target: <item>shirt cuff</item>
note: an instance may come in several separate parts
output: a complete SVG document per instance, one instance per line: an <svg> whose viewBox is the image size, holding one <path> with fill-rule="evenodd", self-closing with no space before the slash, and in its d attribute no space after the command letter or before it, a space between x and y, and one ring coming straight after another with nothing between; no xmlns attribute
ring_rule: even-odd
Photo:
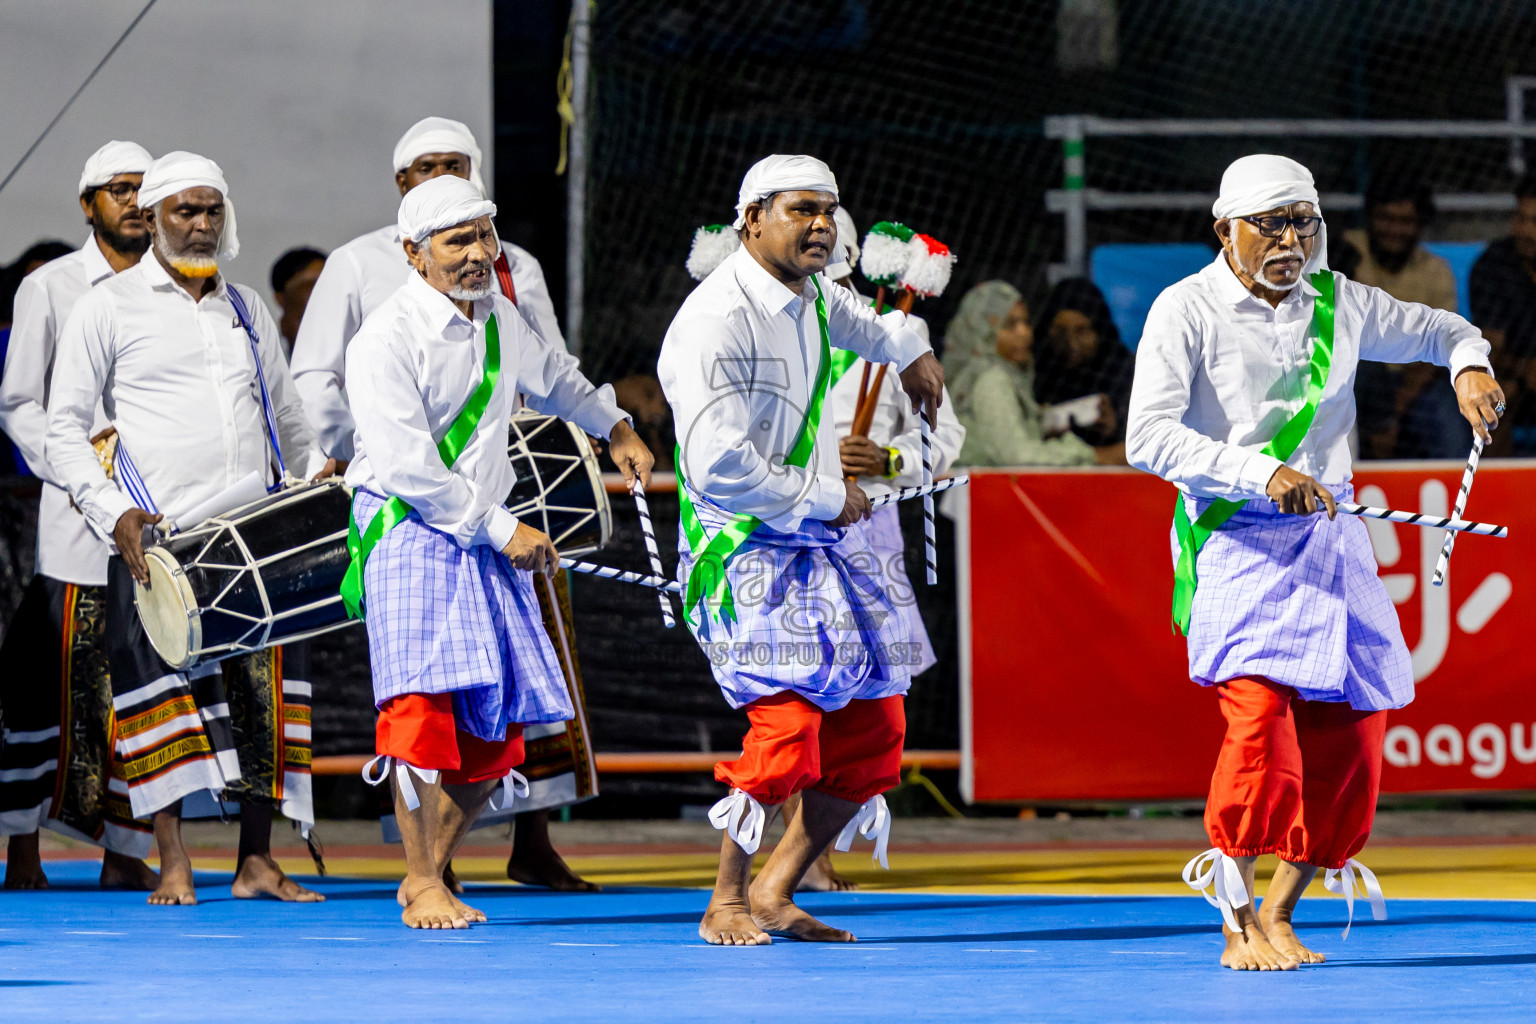
<svg viewBox="0 0 1536 1024"><path fill-rule="evenodd" d="M912 327L906 321L906 314L900 314L903 319L902 324L890 333L891 353L897 366L898 372L904 370L923 354L931 352L931 345ZM887 318L893 314L885 314Z"/></svg>
<svg viewBox="0 0 1536 1024"><path fill-rule="evenodd" d="M1480 338L1476 341L1466 341L1459 344L1453 349L1449 362L1449 374L1453 383L1460 372L1468 368L1480 367L1493 376L1493 370L1490 357L1491 348L1485 340Z"/></svg>
<svg viewBox="0 0 1536 1024"><path fill-rule="evenodd" d="M817 475L810 494L811 505L804 518L825 521L833 520L842 514L847 498L847 490L844 481L839 477Z"/></svg>
<svg viewBox="0 0 1536 1024"><path fill-rule="evenodd" d="M483 525L482 530L488 544L499 552L504 550L516 531L519 520L503 506L497 506L490 511Z"/></svg>
<svg viewBox="0 0 1536 1024"><path fill-rule="evenodd" d="M1261 451L1254 451L1246 458L1240 472L1240 485L1244 492L1256 499L1267 497L1267 485L1276 472L1284 463L1280 460Z"/></svg>
<svg viewBox="0 0 1536 1024"><path fill-rule="evenodd" d="M115 555L115 526L124 514L138 506L120 488L113 486L100 490L88 504L98 514L93 519L94 524Z"/></svg>
<svg viewBox="0 0 1536 1024"><path fill-rule="evenodd" d="M304 475L305 481L313 478L323 470L329 457L317 446L309 449L308 466Z"/></svg>

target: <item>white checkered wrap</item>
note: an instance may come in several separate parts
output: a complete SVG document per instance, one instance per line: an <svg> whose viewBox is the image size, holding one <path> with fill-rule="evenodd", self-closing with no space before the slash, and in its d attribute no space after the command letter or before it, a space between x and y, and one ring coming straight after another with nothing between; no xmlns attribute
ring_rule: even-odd
<svg viewBox="0 0 1536 1024"><path fill-rule="evenodd" d="M459 727L484 740L501 740L509 723L531 724L568 720L575 715L559 664L546 631L530 573L514 569L503 555L484 544L463 550L452 538L427 526L414 511L379 540L365 565L366 618L376 706L406 693L452 693ZM352 509L362 531L384 502L374 494L359 489Z"/></svg>
<svg viewBox="0 0 1536 1024"><path fill-rule="evenodd" d="M867 522L836 531L809 519L792 535L761 526L726 565L738 619L725 624L698 608L696 638L710 660L715 678L729 704L739 708L765 696L792 691L827 712L839 709L854 699L874 699L906 693L910 685L912 645L905 620L884 590L887 582L880 558L871 550ZM729 515L693 491L696 510L707 535L714 535ZM680 533L679 581L685 584L693 562L685 536Z"/></svg>
<svg viewBox="0 0 1536 1024"><path fill-rule="evenodd" d="M1188 640L1189 673L1193 681L1207 686L1245 675L1261 676L1295 689L1303 699L1340 702L1368 711L1402 708L1415 697L1411 663L1394 606L1376 574L1376 563L1365 524L1356 517L1341 515L1331 523L1323 513L1305 517L1279 514L1268 501L1250 501L1205 543L1197 559L1198 586L1193 602ZM1208 503L1187 500L1186 508L1193 521ZM1175 535L1171 548L1176 565L1179 550ZM1348 488L1340 501L1353 499Z"/></svg>

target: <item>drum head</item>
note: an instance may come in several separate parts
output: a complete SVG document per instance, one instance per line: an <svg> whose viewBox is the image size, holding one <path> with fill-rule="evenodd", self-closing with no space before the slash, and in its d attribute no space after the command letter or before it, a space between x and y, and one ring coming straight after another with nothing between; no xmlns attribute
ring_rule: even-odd
<svg viewBox="0 0 1536 1024"><path fill-rule="evenodd" d="M144 552L150 580L148 588L135 581L135 602L143 627L155 651L173 670L186 669L192 658L192 653L201 647L201 624L194 593L180 566L172 556L162 548L151 548Z"/></svg>
<svg viewBox="0 0 1536 1024"><path fill-rule="evenodd" d="M551 416L522 411L510 419L509 455L518 477L504 505L515 515L548 535L563 558L589 555L606 545L611 535L611 512L599 465L585 433L578 427Z"/></svg>

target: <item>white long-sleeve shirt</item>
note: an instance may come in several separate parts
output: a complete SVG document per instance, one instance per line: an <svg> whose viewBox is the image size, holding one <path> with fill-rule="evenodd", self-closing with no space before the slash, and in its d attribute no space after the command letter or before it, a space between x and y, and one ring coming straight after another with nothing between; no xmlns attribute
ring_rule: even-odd
<svg viewBox="0 0 1536 1024"><path fill-rule="evenodd" d="M346 482L384 497L399 497L418 512L426 524L449 535L464 548L481 543L504 549L518 522L503 504L517 478L508 455L508 424L521 392L531 408L572 422L590 434L606 437L625 414L615 403L612 386L594 387L580 371L578 360L528 326L510 302L498 293L474 303L474 320L467 319L451 300L414 274L368 318L346 350L346 370L351 409L356 421L356 454L347 471ZM450 470L436 449L483 378L487 320L494 311L498 325L500 371L488 404L470 440Z"/></svg>
<svg viewBox="0 0 1536 1024"><path fill-rule="evenodd" d="M98 286L78 301L60 337L48 409L46 457L100 536L110 541L117 520L136 503L105 474L89 441L94 411L99 401L137 468L153 503L171 521L256 472L268 482L272 460L251 344L227 296L227 287L237 287L251 315L286 465L291 474L308 476L320 471L325 461L302 409L280 345L277 325L254 289L222 281L199 301L173 281L152 252L132 268Z"/></svg>
<svg viewBox="0 0 1536 1024"><path fill-rule="evenodd" d="M806 413L820 362L820 337L815 308L816 285L808 279L798 295L773 277L743 247L730 256L690 294L668 328L658 363L658 377L673 411L685 479L691 488L731 513L756 515L771 530L793 533L804 519L830 520L840 515L845 502L833 401L828 396L808 464L803 469L784 465ZM852 293L818 275L827 310L830 344L903 369L930 348L898 310L879 316Z"/></svg>
<svg viewBox="0 0 1536 1024"><path fill-rule="evenodd" d="M291 367L304 404L325 451L342 461L352 458L354 421L348 406L345 350L365 319L413 275L396 226L392 224L356 238L330 253L310 295L294 346ZM502 247L507 256L519 312L538 333L561 349L566 348L539 260L526 251L503 240Z"/></svg>
<svg viewBox="0 0 1536 1024"><path fill-rule="evenodd" d="M865 475L857 479L859 485L871 498L922 483L921 440L920 417L912 412L911 400L901 388L898 374L889 369L882 382L868 437L878 445L895 449L901 453L903 469L895 478ZM931 438L931 454L934 475L942 474L952 465L964 442L965 429L955 414L946 389ZM843 375L828 397L835 414L837 438L842 439L850 434L856 410L863 365L858 362ZM871 371L871 388L878 370L876 366Z"/></svg>
<svg viewBox="0 0 1536 1024"><path fill-rule="evenodd" d="M16 291L13 326L0 385L0 429L10 436L43 484L38 518L36 570L44 576L79 585L106 585L109 550L91 530L85 516L70 504L69 494L45 455L48 395L60 333L77 301L95 285L115 275L93 235L76 252L51 261L27 276ZM92 436L110 425L98 405L92 421Z"/></svg>
<svg viewBox="0 0 1536 1024"><path fill-rule="evenodd" d="M1307 281L1292 291L1275 307L1250 294L1220 253L1212 264L1164 290L1151 308L1138 350L1127 428L1127 458L1131 465L1165 478L1191 495L1236 500L1264 499L1269 480L1282 463L1260 450L1304 403L1312 350L1308 334L1316 292ZM1361 359L1394 363L1427 362L1449 367L1451 380L1466 367L1489 366L1489 345L1474 326L1454 313L1396 300L1381 289L1362 285L1335 274L1336 316L1331 370L1312 425L1287 464L1336 492L1352 478L1349 436L1355 420L1354 383L1357 364Z"/></svg>

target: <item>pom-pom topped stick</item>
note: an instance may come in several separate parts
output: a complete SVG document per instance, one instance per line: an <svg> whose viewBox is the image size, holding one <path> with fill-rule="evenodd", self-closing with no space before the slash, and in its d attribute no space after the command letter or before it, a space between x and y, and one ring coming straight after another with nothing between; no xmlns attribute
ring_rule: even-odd
<svg viewBox="0 0 1536 1024"><path fill-rule="evenodd" d="M702 281L740 246L740 239L736 232L727 225L715 224L700 227L695 230L686 264L687 272L696 280Z"/></svg>
<svg viewBox="0 0 1536 1024"><path fill-rule="evenodd" d="M929 235L916 233L908 243L910 258L908 264L900 276L899 284L909 292L922 297L936 297L947 287L951 276L954 260L954 256L947 245Z"/></svg>
<svg viewBox="0 0 1536 1024"><path fill-rule="evenodd" d="M875 306L877 313L884 312L884 296L887 288L896 288L912 257L909 244L916 232L898 222L882 221L875 224L866 235L860 252L859 265L866 278L878 288Z"/></svg>

